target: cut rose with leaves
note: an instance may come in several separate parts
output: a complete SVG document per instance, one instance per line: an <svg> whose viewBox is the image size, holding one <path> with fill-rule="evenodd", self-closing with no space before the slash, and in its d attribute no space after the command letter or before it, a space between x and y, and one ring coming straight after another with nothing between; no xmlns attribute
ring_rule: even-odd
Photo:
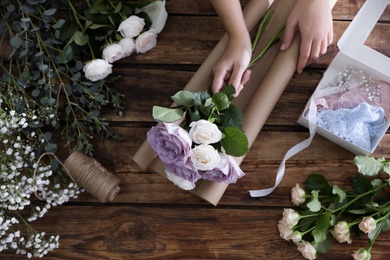
<svg viewBox="0 0 390 260"><path fill-rule="evenodd" d="M280 220L277 225L280 237L286 240L289 240L290 237L293 233L292 229L289 227L288 226L286 222L282 220Z"/></svg>
<svg viewBox="0 0 390 260"><path fill-rule="evenodd" d="M178 161L186 162L190 155L192 142L190 137L188 133L184 129L177 125L172 123L164 123L163 125L159 125L151 128L147 133L147 139L150 144L154 150L160 158L165 164L170 164L174 163Z"/></svg>
<svg viewBox="0 0 390 260"><path fill-rule="evenodd" d="M84 65L83 70L87 79L93 82L98 81L104 79L109 75L112 73L112 65L110 64L106 61L102 59L95 59L93 60L88 62Z"/></svg>
<svg viewBox="0 0 390 260"><path fill-rule="evenodd" d="M151 28L153 29L147 30L149 31L144 32L137 37L135 41L135 49L137 53L145 53L153 48L157 45L157 37L158 35L155 29Z"/></svg>
<svg viewBox="0 0 390 260"><path fill-rule="evenodd" d="M225 154L220 153L220 160L219 164L214 167L214 169L207 171L203 171L200 173L203 179L206 179L212 181L227 183L229 184L234 183L240 178L244 176L245 174L240 168L234 158Z"/></svg>
<svg viewBox="0 0 390 260"><path fill-rule="evenodd" d="M202 119L197 121L191 122L190 127L189 134L193 142L197 144L211 144L216 143L220 141L222 137L222 132L218 129L217 125L214 124L209 121Z"/></svg>
<svg viewBox="0 0 390 260"><path fill-rule="evenodd" d="M283 213L283 217L282 221L290 228L291 228L297 225L300 219L300 214L296 211L290 208L286 209L284 209Z"/></svg>
<svg viewBox="0 0 390 260"><path fill-rule="evenodd" d="M354 260L369 260L371 259L371 255L369 251L365 248L362 248L354 252L352 253L354 254L351 254Z"/></svg>
<svg viewBox="0 0 390 260"><path fill-rule="evenodd" d="M112 63L121 59L125 57L125 53L123 48L122 47L122 46L117 43L115 43L110 45L109 45L103 49L102 56L102 58L108 62L108 63Z"/></svg>
<svg viewBox="0 0 390 260"><path fill-rule="evenodd" d="M119 31L123 37L133 38L138 36L141 33L145 26L145 22L144 19L139 17L135 15L132 15L121 23L119 26L117 31Z"/></svg>
<svg viewBox="0 0 390 260"><path fill-rule="evenodd" d="M306 198L306 194L304 190L301 188L299 184L295 184L297 185L293 188L292 187L291 193L292 203L296 206L298 206L305 202Z"/></svg>

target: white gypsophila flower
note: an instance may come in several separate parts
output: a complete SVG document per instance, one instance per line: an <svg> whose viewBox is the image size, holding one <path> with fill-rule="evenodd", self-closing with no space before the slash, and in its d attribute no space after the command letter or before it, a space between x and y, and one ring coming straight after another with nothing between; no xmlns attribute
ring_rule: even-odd
<svg viewBox="0 0 390 260"><path fill-rule="evenodd" d="M119 26L117 31L119 31L123 37L132 38L137 37L142 31L144 29L145 23L144 19L139 17L135 15L132 15L121 23Z"/></svg>
<svg viewBox="0 0 390 260"><path fill-rule="evenodd" d="M158 35L155 29L151 28L151 29L145 32L144 32L137 37L135 43L135 49L137 53L146 53L157 45L157 37Z"/></svg>
<svg viewBox="0 0 390 260"><path fill-rule="evenodd" d="M148 15L152 22L152 28L154 28L158 34L159 33L163 30L163 29L166 23L167 17L168 19L168 14L165 7L165 0L160 0L162 1L155 1L148 5L142 8L138 9L137 7L136 12L137 13L144 12Z"/></svg>
<svg viewBox="0 0 390 260"><path fill-rule="evenodd" d="M116 43L109 45L103 49L102 56L103 59L109 63L112 63L121 59L124 57L125 57L125 53L122 47L122 46L117 43Z"/></svg>
<svg viewBox="0 0 390 260"><path fill-rule="evenodd" d="M135 50L135 40L132 38L122 38L118 43L122 48L126 57L131 55Z"/></svg>
<svg viewBox="0 0 390 260"><path fill-rule="evenodd" d="M106 61L102 59L95 59L93 60L88 62L84 65L83 70L87 79L93 82L98 81L104 79L109 75L112 73L112 65L110 64Z"/></svg>

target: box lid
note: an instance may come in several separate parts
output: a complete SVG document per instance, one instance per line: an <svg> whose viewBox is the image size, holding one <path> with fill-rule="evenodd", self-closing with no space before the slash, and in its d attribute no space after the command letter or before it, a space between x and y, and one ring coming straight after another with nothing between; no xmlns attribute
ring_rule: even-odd
<svg viewBox="0 0 390 260"><path fill-rule="evenodd" d="M390 0L367 0L339 40L338 45L341 52L375 69L379 72L385 75L388 75L390 66L390 59L381 53L369 47L364 44L376 24L388 5L390 4Z"/></svg>

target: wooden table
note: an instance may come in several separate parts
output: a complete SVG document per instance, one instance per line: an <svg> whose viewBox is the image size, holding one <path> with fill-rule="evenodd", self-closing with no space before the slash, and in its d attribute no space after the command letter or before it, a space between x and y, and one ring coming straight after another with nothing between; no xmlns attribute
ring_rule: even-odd
<svg viewBox="0 0 390 260"><path fill-rule="evenodd" d="M47 255L46 259L232 259L303 259L294 244L280 238L276 224L282 217L283 209L291 207L290 190L295 184L303 182L310 173L325 174L330 181L339 185L346 185L356 172L352 162L354 155L322 137L316 136L311 146L288 161L286 165L286 174L280 186L268 197L256 199L249 196L248 190L273 187L276 171L286 151L295 144L308 137L308 130L296 123L298 117L329 63L338 51L336 43L365 0L339 0L334 9L334 43L326 55L319 59L318 64L310 66L300 75L296 74L280 99L241 166L247 175L236 184L229 186L218 206L213 206L190 193L179 189L160 175L147 170L141 170L132 160L133 155L142 143L149 128L155 124L151 116L151 105L170 106L170 96L182 89L211 51L224 33L224 29L208 0L167 0L166 7L170 14L164 31L159 35L157 47L146 54L132 56L115 64L114 73L121 77L114 86L125 95L125 110L122 117L107 109L104 116L109 119L114 130L125 138L121 143L110 140L95 140L95 158L121 179L119 195L110 203L101 204L89 194L85 194L61 207L52 208L44 218L33 223L36 228L50 234L60 234L60 248ZM367 44L390 57L390 13L388 8ZM318 259L351 259L351 252L367 245L366 236L348 245L335 243L331 251ZM390 256L390 233L382 233L372 249L372 259L384 259ZM390 135L386 135L375 152L376 157L390 155ZM3 253L0 258L17 259L12 253Z"/></svg>

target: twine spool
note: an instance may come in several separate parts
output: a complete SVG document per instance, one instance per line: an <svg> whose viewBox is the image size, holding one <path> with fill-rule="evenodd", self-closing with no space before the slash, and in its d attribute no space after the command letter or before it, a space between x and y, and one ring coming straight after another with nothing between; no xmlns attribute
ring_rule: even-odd
<svg viewBox="0 0 390 260"><path fill-rule="evenodd" d="M112 201L120 191L119 184L120 181L119 178L110 172L94 159L90 157L79 151L75 151L68 157L64 163L64 168L68 174L78 185L82 187L88 192L96 198L102 203Z"/></svg>

